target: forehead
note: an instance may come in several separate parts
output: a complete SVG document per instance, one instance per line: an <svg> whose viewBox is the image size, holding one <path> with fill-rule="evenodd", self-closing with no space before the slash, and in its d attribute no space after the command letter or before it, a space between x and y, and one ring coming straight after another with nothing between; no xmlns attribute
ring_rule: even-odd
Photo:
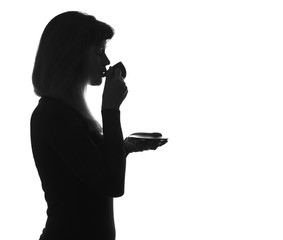
<svg viewBox="0 0 283 240"><path fill-rule="evenodd" d="M101 48L105 49L106 47L106 42L104 41L103 43L96 45L98 44L92 44L90 48L92 52L93 51L100 50Z"/></svg>

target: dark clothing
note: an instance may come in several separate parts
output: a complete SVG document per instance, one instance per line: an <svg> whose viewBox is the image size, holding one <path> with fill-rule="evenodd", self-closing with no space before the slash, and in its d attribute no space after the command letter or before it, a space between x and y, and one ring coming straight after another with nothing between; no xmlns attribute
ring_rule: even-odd
<svg viewBox="0 0 283 240"><path fill-rule="evenodd" d="M31 142L34 159L40 177L48 208L46 225L41 236L42 240L105 240L115 240L115 229L113 213L113 197L123 196L126 164L126 157L122 132L120 122L120 110L102 110L103 135L89 131L86 119L71 107L61 101L45 97L40 100L31 117Z"/></svg>

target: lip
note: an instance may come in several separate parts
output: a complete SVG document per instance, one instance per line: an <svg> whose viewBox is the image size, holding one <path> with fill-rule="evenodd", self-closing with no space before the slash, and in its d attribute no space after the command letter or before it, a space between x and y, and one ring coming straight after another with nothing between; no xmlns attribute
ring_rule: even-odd
<svg viewBox="0 0 283 240"><path fill-rule="evenodd" d="M101 77L106 77L106 75L107 69L104 69L101 74L103 76Z"/></svg>

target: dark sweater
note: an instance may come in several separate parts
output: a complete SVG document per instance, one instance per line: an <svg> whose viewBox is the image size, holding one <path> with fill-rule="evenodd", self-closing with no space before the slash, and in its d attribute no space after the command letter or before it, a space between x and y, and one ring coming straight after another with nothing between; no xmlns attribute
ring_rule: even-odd
<svg viewBox="0 0 283 240"><path fill-rule="evenodd" d="M113 214L113 197L123 196L126 164L126 157L120 121L120 110L102 110L103 135L89 131L86 120L71 107L58 100L50 98L41 98L31 117L31 141L34 160L40 177L48 208L46 225L41 236L41 240L97 240L115 240L115 228Z"/></svg>

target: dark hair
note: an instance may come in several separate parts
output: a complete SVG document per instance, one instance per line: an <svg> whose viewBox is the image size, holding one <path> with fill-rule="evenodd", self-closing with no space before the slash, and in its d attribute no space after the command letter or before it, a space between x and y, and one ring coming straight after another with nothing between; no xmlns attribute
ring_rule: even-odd
<svg viewBox="0 0 283 240"><path fill-rule="evenodd" d="M40 41L34 65L32 76L32 81L36 95L41 96L58 97L71 87L77 86L84 87L86 78L84 68L87 60L87 53L91 45L99 45L112 38L114 34L114 30L107 24L99 21L93 16L83 13L75 11L71 11L60 14L55 17L48 23L43 32Z"/></svg>

